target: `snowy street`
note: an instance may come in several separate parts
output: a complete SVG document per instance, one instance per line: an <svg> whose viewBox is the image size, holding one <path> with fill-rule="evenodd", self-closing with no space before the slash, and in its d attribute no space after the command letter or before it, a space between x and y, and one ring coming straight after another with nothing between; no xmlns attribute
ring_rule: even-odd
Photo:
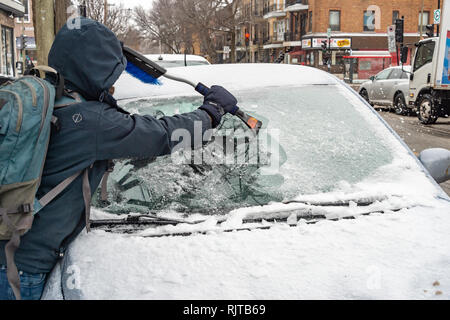
<svg viewBox="0 0 450 320"><path fill-rule="evenodd" d="M417 156L424 150L430 148L443 148L450 149L450 118L439 118L435 124L426 126L420 123L417 117L413 116L400 116L384 109L378 112L406 143ZM450 194L450 180L440 185L449 196Z"/></svg>

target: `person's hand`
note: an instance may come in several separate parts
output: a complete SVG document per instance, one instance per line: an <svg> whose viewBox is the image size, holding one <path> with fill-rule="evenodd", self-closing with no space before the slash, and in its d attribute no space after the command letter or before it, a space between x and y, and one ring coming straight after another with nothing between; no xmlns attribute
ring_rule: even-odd
<svg viewBox="0 0 450 320"><path fill-rule="evenodd" d="M216 104L222 107L225 113L230 113L235 115L238 109L237 106L237 99L228 91L224 88L220 86L212 86L209 91L204 100L204 104L213 103L211 104Z"/></svg>
<svg viewBox="0 0 450 320"><path fill-rule="evenodd" d="M221 86L212 86L210 90L206 96L205 96L203 105L200 108L208 113L211 117L213 121L213 127L216 127L220 124L222 116L227 113L235 115L238 109L237 104L237 99L229 92Z"/></svg>

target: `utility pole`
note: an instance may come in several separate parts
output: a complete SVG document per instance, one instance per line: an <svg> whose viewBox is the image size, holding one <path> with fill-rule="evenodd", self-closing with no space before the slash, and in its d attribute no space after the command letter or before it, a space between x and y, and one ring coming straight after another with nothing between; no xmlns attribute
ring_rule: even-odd
<svg viewBox="0 0 450 320"><path fill-rule="evenodd" d="M33 4L32 9L33 11L35 36L37 49L37 59L39 65L48 65L48 54L50 50L54 40L55 34L55 25L54 4L54 0L35 0L31 3Z"/></svg>
<svg viewBox="0 0 450 320"><path fill-rule="evenodd" d="M420 38L422 41L423 31L423 21L424 5L424 0L422 0L421 14L420 25Z"/></svg>
<svg viewBox="0 0 450 320"><path fill-rule="evenodd" d="M440 23L438 23L437 26L437 35L439 38L440 32ZM441 8L441 0L438 0L438 10L442 9Z"/></svg>
<svg viewBox="0 0 450 320"><path fill-rule="evenodd" d="M107 0L104 0L104 25L106 25L108 13L108 4Z"/></svg>

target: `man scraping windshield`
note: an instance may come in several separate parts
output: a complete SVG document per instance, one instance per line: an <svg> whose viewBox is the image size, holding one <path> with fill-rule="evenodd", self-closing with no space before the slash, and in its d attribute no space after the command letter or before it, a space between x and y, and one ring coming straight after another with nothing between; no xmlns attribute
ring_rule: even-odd
<svg viewBox="0 0 450 320"><path fill-rule="evenodd" d="M103 176L108 169L110 160L125 158L151 158L169 154L178 143L171 140L172 132L178 129L186 129L194 136L194 123L200 123L202 128L202 137L206 130L217 127L224 114L233 110L237 103L236 99L222 87L213 86L199 109L190 113L157 119L151 116L129 115L119 108L109 92L126 67L126 60L123 54L121 44L114 34L102 24L85 18L81 18L81 28L70 29L66 24L57 35L49 55L49 65L64 76L66 92L79 94L82 100L61 108L55 109L54 115L60 120L60 130L52 132L49 148L37 197L40 198L66 179L87 168L90 187L92 195L101 182ZM20 245L15 255L15 262L20 273L21 291L22 299L40 299L47 275L64 255L68 246L86 226L85 204L83 194L83 177L79 176L73 183L36 215L31 230L22 237ZM6 275L5 241L0 241L0 300L15 299Z"/></svg>

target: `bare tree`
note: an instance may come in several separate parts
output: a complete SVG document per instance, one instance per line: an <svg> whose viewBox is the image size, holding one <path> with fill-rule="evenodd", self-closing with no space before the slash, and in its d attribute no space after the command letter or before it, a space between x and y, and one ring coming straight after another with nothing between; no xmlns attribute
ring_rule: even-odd
<svg viewBox="0 0 450 320"><path fill-rule="evenodd" d="M190 39L196 38L200 43L201 49L214 61L217 59L214 38L215 34L214 33L217 29L217 18L216 14L220 7L220 2L213 0L179 0L178 3L179 7L182 8L183 16L182 24L189 27L191 32Z"/></svg>
<svg viewBox="0 0 450 320"><path fill-rule="evenodd" d="M216 36L231 38L231 61L236 62L235 51L236 28L245 21L242 12L242 0L156 0L153 4L153 8L147 11L140 7L135 9L134 16L140 30L144 32L146 36L159 41L171 51L175 53L180 53L182 48L188 52L193 52L194 43L200 44L201 51L209 56L213 61L217 61Z"/></svg>
<svg viewBox="0 0 450 320"><path fill-rule="evenodd" d="M55 35L62 28L67 21L68 15L68 9L72 4L71 0L54 0L55 20Z"/></svg>
<svg viewBox="0 0 450 320"><path fill-rule="evenodd" d="M40 65L47 65L48 61L48 54L50 50L54 40L55 35L54 6L53 0L34 0L32 3L33 17L34 29L37 48L37 60Z"/></svg>
<svg viewBox="0 0 450 320"><path fill-rule="evenodd" d="M87 16L92 19L98 21L102 23L115 33L116 35L120 35L124 33L128 30L129 22L131 15L131 10L125 9L123 4L113 6L109 6L105 0L86 0Z"/></svg>
<svg viewBox="0 0 450 320"><path fill-rule="evenodd" d="M152 9L147 11L141 6L135 8L134 14L134 18L137 24L146 37L159 41L163 45L165 46L174 53L181 53L182 48L186 47L187 30L189 26L182 22L184 20L183 13L178 5L178 0L156 0L153 4Z"/></svg>
<svg viewBox="0 0 450 320"><path fill-rule="evenodd" d="M225 33L231 40L231 46L230 57L231 63L236 63L236 28L241 24L246 22L245 17L242 12L243 10L243 1L239 0L216 0L219 4L220 10L216 10L216 23L218 31Z"/></svg>

